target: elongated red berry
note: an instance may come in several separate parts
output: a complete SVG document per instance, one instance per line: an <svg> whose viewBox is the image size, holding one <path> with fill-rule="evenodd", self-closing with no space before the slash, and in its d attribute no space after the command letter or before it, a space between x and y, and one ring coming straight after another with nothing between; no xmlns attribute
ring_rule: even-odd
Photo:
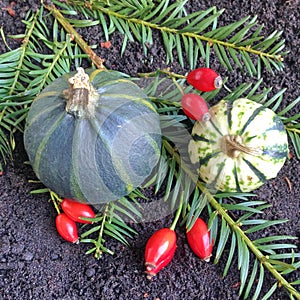
<svg viewBox="0 0 300 300"><path fill-rule="evenodd" d="M186 234L189 246L196 255L202 259L208 262L210 259L212 252L213 244L214 243L210 241L210 233L208 230L207 224L200 218L198 218L193 226Z"/></svg>
<svg viewBox="0 0 300 300"><path fill-rule="evenodd" d="M146 266L146 269L147 279L152 279L152 277L156 275L159 271L170 263L174 256L175 251L176 249L176 245L169 253L169 254L166 258L159 261L155 268L154 268L151 266Z"/></svg>
<svg viewBox="0 0 300 300"><path fill-rule="evenodd" d="M86 218L94 218L95 214L92 208L87 204L81 203L71 199L64 198L61 204L61 207L65 214L74 221L76 222L83 223L93 223L90 221L80 219L83 217Z"/></svg>
<svg viewBox="0 0 300 300"><path fill-rule="evenodd" d="M194 87L195 88L201 91L206 92L212 91L222 86L222 78L213 70L209 68L198 68L189 72L186 78L188 83Z"/></svg>
<svg viewBox="0 0 300 300"><path fill-rule="evenodd" d="M208 121L210 118L209 110L206 101L199 95L191 93L189 93L183 95L181 103L182 103L182 108L185 114L190 118L194 120Z"/></svg>
<svg viewBox="0 0 300 300"><path fill-rule="evenodd" d="M74 243L78 242L78 233L76 225L77 224L64 213L60 213L56 218L56 228L61 237L67 241Z"/></svg>
<svg viewBox="0 0 300 300"><path fill-rule="evenodd" d="M176 234L173 229L166 228L162 228L154 233L147 242L145 250L145 264L146 268L147 278L150 279L154 276L163 268L170 263L174 255L176 248Z"/></svg>

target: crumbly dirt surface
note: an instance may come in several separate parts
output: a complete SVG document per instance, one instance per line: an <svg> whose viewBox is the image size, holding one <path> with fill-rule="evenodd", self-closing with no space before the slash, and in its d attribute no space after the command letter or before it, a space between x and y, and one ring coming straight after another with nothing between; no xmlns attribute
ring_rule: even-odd
<svg viewBox="0 0 300 300"><path fill-rule="evenodd" d="M114 300L119 299L179 300L202 299L210 300L239 299L238 292L240 279L236 259L227 276L222 279L222 273L227 260L225 254L217 265L201 261L192 253L187 244L183 228L178 227L176 231L178 235L178 247L172 262L151 281L147 280L144 273L143 258L145 243L152 233L159 228L171 225L172 215L159 221L133 225L139 233L131 242L131 247L125 247L112 239L107 238L107 246L115 252L114 256L106 255L98 261L91 255L84 255L90 246L84 244L74 245L62 240L57 233L55 227L55 209L48 199L48 195L33 195L29 192L37 187L28 181L35 178L30 166L24 163L27 159L22 142L22 136L18 134L14 161L6 166L0 180L0 299L6 300L25 299L57 299L61 300L96 299ZM263 31L266 36L276 30L283 31L282 36L286 41L286 50L290 52L285 59L285 71L273 75L264 73L264 87L272 86L274 94L283 88L287 89L284 98L284 106L300 96L299 82L300 78L299 0L275 0L191 1L186 4L188 13L213 6L226 9L221 18L220 24L228 24L247 15L258 15L258 22L265 25ZM291 159L287 161L276 179L272 180L256 191L258 199L268 201L272 206L266 209L263 217L269 219L290 219L284 225L270 228L264 231L263 236L285 234L299 237L300 233L299 207L300 193L299 179L300 165L292 149ZM161 37L157 35L147 57L143 56L142 48L138 43L130 42L123 56L119 57L123 37L119 34L113 34L110 40L113 46L108 49L98 47L95 52L106 60L106 68L111 68L133 75L139 72L147 72L166 67ZM0 25L6 35L23 33L24 25L20 22L30 8L34 10L39 6L39 1L23 0L17 2L15 7L16 17L10 16L4 8L9 5L9 1L0 1ZM211 65L223 76L228 76L228 85L233 88L243 82L250 81L247 76L238 71L229 73L222 68L214 56ZM106 40L100 28L95 26L89 30L84 30L80 32L88 44L98 45ZM266 272L263 289L264 293L275 283L274 278ZM290 299L283 289L278 289L271 299ZM176 62L168 65L175 72L182 73L186 72ZM7 44L12 48L17 48L20 42L7 37ZM298 271L287 276L288 280L295 280L300 277ZM0 53L6 52L7 48L0 36ZM299 104L294 110L299 112ZM294 242L299 246L299 241Z"/></svg>

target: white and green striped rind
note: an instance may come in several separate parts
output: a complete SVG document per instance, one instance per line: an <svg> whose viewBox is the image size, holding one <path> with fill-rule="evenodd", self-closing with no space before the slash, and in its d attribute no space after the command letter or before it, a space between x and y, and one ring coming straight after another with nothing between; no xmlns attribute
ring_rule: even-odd
<svg viewBox="0 0 300 300"><path fill-rule="evenodd" d="M231 192L249 192L259 187L269 179L276 177L279 171L282 167L288 154L288 146L287 135L283 124L277 115L271 110L266 108L260 104L244 98L232 102L223 100L210 109L211 120L207 122L197 121L194 126L192 133L193 140L189 142L189 152L192 163L199 163L199 174L202 180L210 186L222 191ZM231 158L222 151L222 138L227 135L238 135L242 137L243 145L255 150L259 151L259 155L254 155L241 152L239 156L235 158Z"/></svg>

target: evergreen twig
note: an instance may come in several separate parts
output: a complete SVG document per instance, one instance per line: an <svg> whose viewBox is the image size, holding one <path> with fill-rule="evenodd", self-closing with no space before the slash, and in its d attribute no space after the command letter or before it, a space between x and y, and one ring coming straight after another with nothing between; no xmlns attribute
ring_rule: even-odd
<svg viewBox="0 0 300 300"><path fill-rule="evenodd" d="M203 183L198 180L198 176L191 172L189 167L184 163L179 155L169 143L165 142L164 146L171 156L175 158L176 162L179 164L182 169L193 181L205 196L208 201L214 208L221 217L221 218L225 220L235 234L240 237L241 241L247 245L247 246L263 266L271 272L274 277L277 281L278 286L282 286L286 288L289 292L292 295L299 298L300 294L296 290L276 269L270 261L269 257L264 255L263 254L246 234L241 228L241 224L240 224L233 220L221 204L219 204L210 192ZM247 263L244 260L243 263Z"/></svg>
<svg viewBox="0 0 300 300"><path fill-rule="evenodd" d="M167 63L174 60L173 50L177 51L179 64L184 67L184 60L188 61L191 69L195 68L197 61L200 56L204 59L208 68L210 61L210 54L213 50L223 66L230 70L234 69L232 61L242 70L246 70L251 76L256 74L259 78L263 64L271 73L274 69L283 70L283 58L286 53L280 52L285 48L284 40L280 40L281 32L274 31L267 38L260 35L263 26L257 26L257 17L253 17L250 21L248 16L234 23L220 27L216 27L218 18L224 11L212 7L207 10L186 14L184 6L187 0L171 4L166 0L161 1L158 6L151 1L133 1L129 4L119 0L113 0L109 2L97 1L86 2L75 0L70 0L67 5L55 2L64 8L72 9L74 7L87 16L91 16L98 19L107 39L111 33L117 30L124 35L124 41L121 53L125 50L127 42L136 39L143 46L145 55L147 51L147 45L153 43L152 34L153 30L160 32L167 55ZM109 18L109 23L105 20L105 16ZM186 53L186 59L182 54Z"/></svg>
<svg viewBox="0 0 300 300"><path fill-rule="evenodd" d="M63 27L70 35L72 40L74 40L87 55L96 66L97 68L101 69L105 68L103 64L105 60L96 55L96 54L88 45L77 32L71 25L55 7L54 5L50 6L46 4L46 8L52 13L54 17Z"/></svg>

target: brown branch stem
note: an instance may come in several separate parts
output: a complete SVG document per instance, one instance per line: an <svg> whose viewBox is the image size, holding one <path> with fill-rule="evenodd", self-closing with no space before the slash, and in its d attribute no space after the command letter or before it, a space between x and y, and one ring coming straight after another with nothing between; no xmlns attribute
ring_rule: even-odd
<svg viewBox="0 0 300 300"><path fill-rule="evenodd" d="M94 64L95 64L98 69L105 69L104 64L103 66L104 60L105 59L100 58L90 47L82 38L69 22L63 16L58 9L56 9L54 5L46 5L46 8L51 12L54 17L63 27L70 35L71 37L79 46L89 57Z"/></svg>

